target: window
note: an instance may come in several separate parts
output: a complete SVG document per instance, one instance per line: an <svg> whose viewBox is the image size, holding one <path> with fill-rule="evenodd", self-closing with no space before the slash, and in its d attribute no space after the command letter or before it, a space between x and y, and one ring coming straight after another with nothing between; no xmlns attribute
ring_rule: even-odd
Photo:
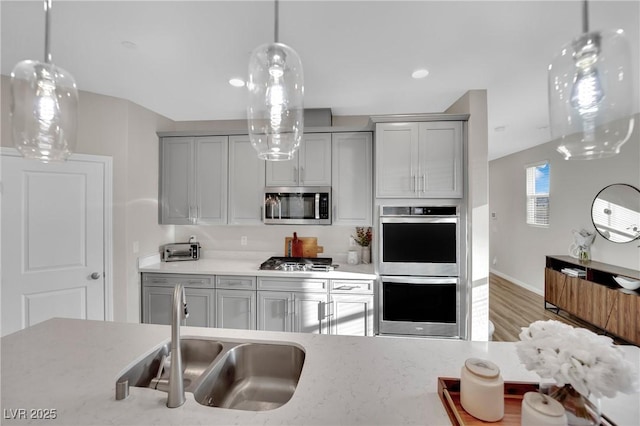
<svg viewBox="0 0 640 426"><path fill-rule="evenodd" d="M527 199L526 216L527 224L534 225L545 226L549 226L549 188L550 184L549 175L549 161L526 167L526 191Z"/></svg>

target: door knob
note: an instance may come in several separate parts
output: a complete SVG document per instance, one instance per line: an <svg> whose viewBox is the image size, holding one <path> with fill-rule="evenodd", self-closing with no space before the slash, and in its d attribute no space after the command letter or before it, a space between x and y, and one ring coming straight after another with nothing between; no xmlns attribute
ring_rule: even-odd
<svg viewBox="0 0 640 426"><path fill-rule="evenodd" d="M101 276L102 275L98 272L94 272L90 275L91 279L96 280L100 278Z"/></svg>

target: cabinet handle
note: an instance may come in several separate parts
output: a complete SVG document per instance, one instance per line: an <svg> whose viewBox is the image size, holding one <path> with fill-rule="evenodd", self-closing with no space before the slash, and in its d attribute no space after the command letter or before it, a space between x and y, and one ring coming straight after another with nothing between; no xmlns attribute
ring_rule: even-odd
<svg viewBox="0 0 640 426"><path fill-rule="evenodd" d="M302 185L304 183L305 175L304 171L304 167L300 167L299 169L300 171L299 177L299 181Z"/></svg>
<svg viewBox="0 0 640 426"><path fill-rule="evenodd" d="M294 166L293 169L293 180L297 182L298 180L299 182L299 171L297 166Z"/></svg>
<svg viewBox="0 0 640 426"><path fill-rule="evenodd" d="M331 309L327 309L328 306L331 305L330 307L332 308L333 304L333 302L319 302L318 307L318 320L321 321L329 317L333 316L333 309Z"/></svg>
<svg viewBox="0 0 640 426"><path fill-rule="evenodd" d="M351 290L359 288L360 287L354 286L343 285L334 289L339 290Z"/></svg>
<svg viewBox="0 0 640 426"><path fill-rule="evenodd" d="M423 185L422 192L425 193L426 191L427 181L426 177L426 173L425 172L422 176Z"/></svg>
<svg viewBox="0 0 640 426"><path fill-rule="evenodd" d="M418 183L418 174L414 174L416 175L413 175L414 181L414 192L417 193L419 192Z"/></svg>

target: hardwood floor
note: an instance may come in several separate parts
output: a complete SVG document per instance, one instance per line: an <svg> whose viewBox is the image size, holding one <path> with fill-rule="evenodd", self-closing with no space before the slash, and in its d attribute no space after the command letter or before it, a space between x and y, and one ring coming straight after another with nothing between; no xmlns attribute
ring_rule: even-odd
<svg viewBox="0 0 640 426"><path fill-rule="evenodd" d="M560 321L576 327L585 328L599 334L604 334L603 331L562 311L559 315L552 311L544 309L544 298L494 274L490 274L489 281L489 318L495 326L495 330L493 334L493 341L519 341L518 337L522 327L526 327L534 321L551 319ZM616 343L629 343L613 338Z"/></svg>

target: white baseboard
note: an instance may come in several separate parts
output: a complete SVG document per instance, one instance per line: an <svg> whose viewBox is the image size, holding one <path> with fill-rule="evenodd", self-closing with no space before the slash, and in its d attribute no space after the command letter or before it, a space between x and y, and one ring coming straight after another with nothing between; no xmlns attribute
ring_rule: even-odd
<svg viewBox="0 0 640 426"><path fill-rule="evenodd" d="M519 286L524 288L537 294L544 297L544 290L530 285L515 278L496 270L491 267L490 272Z"/></svg>

